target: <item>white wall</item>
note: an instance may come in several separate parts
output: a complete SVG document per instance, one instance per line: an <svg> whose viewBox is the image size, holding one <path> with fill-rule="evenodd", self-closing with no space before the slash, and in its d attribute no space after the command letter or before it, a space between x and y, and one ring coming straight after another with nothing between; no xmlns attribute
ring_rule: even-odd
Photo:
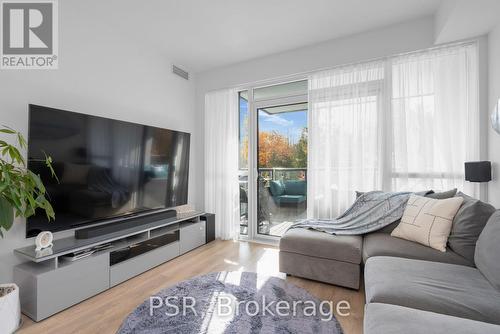
<svg viewBox="0 0 500 334"><path fill-rule="evenodd" d="M500 97L500 25L490 32L488 37L489 57L488 65L489 69L488 73L489 85L489 112L493 111L493 107ZM493 179L488 186L488 193L490 202L498 208L500 208L500 135L495 132L489 124L488 127L488 152L489 158L492 162L493 167L492 174Z"/></svg>
<svg viewBox="0 0 500 334"><path fill-rule="evenodd" d="M500 1L496 0L482 0L478 1L462 0L443 0L438 10L435 15L435 43L446 43L488 34L494 28L498 22L498 13L500 10Z"/></svg>
<svg viewBox="0 0 500 334"><path fill-rule="evenodd" d="M100 20L93 21L92 13L98 8L98 2L88 6L86 1L59 1L59 56L59 70L22 71L18 70L0 71L0 123L8 125L27 134L27 103L32 103L91 114L185 131L192 133L190 189L190 201L195 202L196 175L200 174L194 143L198 142L195 130L194 96L195 90L193 80L187 81L171 74L169 59L152 48L128 39L119 28ZM13 255L12 249L35 243L32 239L25 239L25 220L17 220L12 228L0 242L0 283L12 281L12 267L23 259ZM66 236L68 232L56 233L56 237Z"/></svg>

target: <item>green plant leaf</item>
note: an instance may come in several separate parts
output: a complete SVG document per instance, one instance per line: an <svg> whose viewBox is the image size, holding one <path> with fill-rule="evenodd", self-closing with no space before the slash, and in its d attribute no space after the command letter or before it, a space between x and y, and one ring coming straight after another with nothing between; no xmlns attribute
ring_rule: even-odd
<svg viewBox="0 0 500 334"><path fill-rule="evenodd" d="M5 230L9 230L12 226L14 218L13 213L13 209L9 202L4 198L0 196L0 227L4 228Z"/></svg>
<svg viewBox="0 0 500 334"><path fill-rule="evenodd" d="M56 179L56 180L59 184L59 180L53 168L52 163L53 162L51 157L47 155L45 151L42 151L45 157L45 163L47 167L50 171L51 172L51 176Z"/></svg>
<svg viewBox="0 0 500 334"><path fill-rule="evenodd" d="M4 156L8 154L6 153L8 153L10 149L10 145L9 145L5 147L4 147L2 151L2 155Z"/></svg>
<svg viewBox="0 0 500 334"><path fill-rule="evenodd" d="M21 148L25 148L27 145L27 143L24 137L21 133L18 132L17 135L18 143Z"/></svg>
<svg viewBox="0 0 500 334"><path fill-rule="evenodd" d="M33 180L33 181L36 186L40 191L41 193L45 193L46 190L45 187L42 182L39 176L28 170L29 175L31 176L31 180Z"/></svg>
<svg viewBox="0 0 500 334"><path fill-rule="evenodd" d="M9 144L9 143L0 139L0 237L3 237L3 232L9 230L12 226L14 217L28 217L34 214L37 208L43 209L49 221L56 218L53 208L47 198L46 189L40 178L40 176L26 169L25 160L21 151L27 146L27 142L22 134L9 127L4 126L0 129L0 133L10 134L16 137L17 146ZM52 167L52 158L43 152L45 159L45 165L50 171L53 177L59 181Z"/></svg>
<svg viewBox="0 0 500 334"><path fill-rule="evenodd" d="M9 146L9 152L8 152L12 160L24 166L24 159L21 154L17 148L13 146Z"/></svg>

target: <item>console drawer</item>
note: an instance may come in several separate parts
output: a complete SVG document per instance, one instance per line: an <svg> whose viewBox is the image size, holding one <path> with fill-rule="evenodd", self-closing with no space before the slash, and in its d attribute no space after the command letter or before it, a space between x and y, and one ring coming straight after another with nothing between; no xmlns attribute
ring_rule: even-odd
<svg viewBox="0 0 500 334"><path fill-rule="evenodd" d="M111 266L110 269L109 276L110 286L114 286L144 272L165 262L178 256L179 254L179 240L147 252Z"/></svg>

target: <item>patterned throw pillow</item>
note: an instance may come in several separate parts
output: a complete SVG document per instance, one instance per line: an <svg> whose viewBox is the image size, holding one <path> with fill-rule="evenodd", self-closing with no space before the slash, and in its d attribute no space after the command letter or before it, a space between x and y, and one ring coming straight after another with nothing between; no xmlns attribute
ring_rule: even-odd
<svg viewBox="0 0 500 334"><path fill-rule="evenodd" d="M390 236L392 236L419 243L438 250L442 252L446 252L446 245L452 226L453 219L463 202L463 197L455 197L441 200L428 198L415 195L411 195L407 204L400 223L393 231Z"/></svg>

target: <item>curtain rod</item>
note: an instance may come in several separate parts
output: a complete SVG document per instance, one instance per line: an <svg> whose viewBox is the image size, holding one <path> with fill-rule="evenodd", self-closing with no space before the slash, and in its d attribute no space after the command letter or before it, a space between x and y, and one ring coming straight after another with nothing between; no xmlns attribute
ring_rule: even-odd
<svg viewBox="0 0 500 334"><path fill-rule="evenodd" d="M240 84L231 87L219 88L209 91L216 91L222 89L231 89L244 90L258 86L258 88L268 86L303 80L307 79L307 76L311 74L323 71L333 70L342 67L352 66L365 63L388 60L388 59L403 56L421 53L427 51L431 51L449 48L458 46L462 46L478 44L479 38L473 38L475 39L444 44L428 48L405 52L394 54L387 56L377 57L349 63L345 63L337 65L307 71L299 72L294 74L286 75L268 79L259 80L252 82Z"/></svg>

